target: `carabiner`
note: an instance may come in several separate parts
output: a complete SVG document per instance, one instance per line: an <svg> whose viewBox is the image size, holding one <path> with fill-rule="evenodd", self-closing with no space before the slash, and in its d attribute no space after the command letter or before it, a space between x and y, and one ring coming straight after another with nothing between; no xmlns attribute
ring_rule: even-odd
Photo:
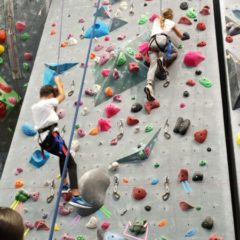
<svg viewBox="0 0 240 240"><path fill-rule="evenodd" d="M171 137L171 134L169 132L169 126L168 119L167 119L164 126L164 136L168 141Z"/></svg>
<svg viewBox="0 0 240 240"><path fill-rule="evenodd" d="M124 129L123 120L122 119L118 121L118 125L119 131L120 132L117 136L117 140L123 139L122 138L124 134Z"/></svg>
<svg viewBox="0 0 240 240"><path fill-rule="evenodd" d="M84 39L84 33L85 29L83 25L81 32L80 33L80 39Z"/></svg>
<svg viewBox="0 0 240 240"><path fill-rule="evenodd" d="M166 175L164 185L165 192L162 196L162 198L165 202L166 201L169 199L170 195L169 183L169 179Z"/></svg>
<svg viewBox="0 0 240 240"><path fill-rule="evenodd" d="M119 180L117 176L114 176L114 183L113 196L114 200L119 200L120 198L120 193L119 195L118 190Z"/></svg>
<svg viewBox="0 0 240 240"><path fill-rule="evenodd" d="M167 88L169 85L170 83L171 82L167 79L163 85L164 88Z"/></svg>

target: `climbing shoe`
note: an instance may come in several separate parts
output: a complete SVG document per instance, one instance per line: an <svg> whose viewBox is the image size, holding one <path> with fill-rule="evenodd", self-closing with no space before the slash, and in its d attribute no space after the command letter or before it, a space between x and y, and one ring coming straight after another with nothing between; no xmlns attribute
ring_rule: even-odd
<svg viewBox="0 0 240 240"><path fill-rule="evenodd" d="M182 121L183 123L183 118L181 117L179 117L176 122L175 126L173 130L173 132L178 133L179 133L179 132L181 125Z"/></svg>
<svg viewBox="0 0 240 240"><path fill-rule="evenodd" d="M167 77L169 73L168 72L166 69L166 67L164 65L162 60L160 59L158 59L157 62L158 65L157 70L155 76L160 80L165 80Z"/></svg>
<svg viewBox="0 0 240 240"><path fill-rule="evenodd" d="M185 119L180 125L179 132L181 135L185 135L191 123L189 119Z"/></svg>
<svg viewBox="0 0 240 240"><path fill-rule="evenodd" d="M70 192L71 189L70 188L69 184L64 184L62 188L61 194L62 193L66 193Z"/></svg>
<svg viewBox="0 0 240 240"><path fill-rule="evenodd" d="M92 205L90 204L86 201L80 196L73 196L69 202L69 204L76 207L88 209L92 208Z"/></svg>
<svg viewBox="0 0 240 240"><path fill-rule="evenodd" d="M155 99L153 92L153 88L151 84L147 84L144 89L145 94L146 92L147 100L150 101L154 101Z"/></svg>

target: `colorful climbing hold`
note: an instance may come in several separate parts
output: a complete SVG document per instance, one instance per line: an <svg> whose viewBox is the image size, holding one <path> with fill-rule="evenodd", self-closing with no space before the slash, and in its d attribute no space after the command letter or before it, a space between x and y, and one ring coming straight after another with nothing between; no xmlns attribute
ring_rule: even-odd
<svg viewBox="0 0 240 240"><path fill-rule="evenodd" d="M207 165L207 161L205 160L200 160L199 162L199 166L201 166L202 167Z"/></svg>
<svg viewBox="0 0 240 240"><path fill-rule="evenodd" d="M191 86L192 86L192 87L196 85L196 81L192 79L190 79L186 81L186 85Z"/></svg>
<svg viewBox="0 0 240 240"><path fill-rule="evenodd" d="M147 133L152 131L153 130L153 126L150 124L148 124L145 128L145 132Z"/></svg>
<svg viewBox="0 0 240 240"><path fill-rule="evenodd" d="M103 64L107 63L110 58L110 53L108 52L104 52L100 57L100 58L98 62L100 66L105 65Z"/></svg>
<svg viewBox="0 0 240 240"><path fill-rule="evenodd" d="M207 79L209 78L203 77L201 78L198 79L198 80L201 85L207 88L208 88L212 87L213 83L212 84L211 80Z"/></svg>
<svg viewBox="0 0 240 240"><path fill-rule="evenodd" d="M28 61L31 61L33 57L32 53L28 52L25 52L24 55L24 59Z"/></svg>
<svg viewBox="0 0 240 240"><path fill-rule="evenodd" d="M134 103L131 108L131 112L136 113L142 110L143 106L139 103Z"/></svg>
<svg viewBox="0 0 240 240"><path fill-rule="evenodd" d="M205 57L201 52L197 51L190 51L185 54L184 59L183 61L186 66L191 67L195 67L199 65L204 59L205 61Z"/></svg>
<svg viewBox="0 0 240 240"><path fill-rule="evenodd" d="M225 38L226 42L231 43L233 42L233 37L229 35L228 34Z"/></svg>
<svg viewBox="0 0 240 240"><path fill-rule="evenodd" d="M160 164L159 163L155 163L154 166L154 168L159 168L160 166Z"/></svg>
<svg viewBox="0 0 240 240"><path fill-rule="evenodd" d="M139 123L139 120L136 118L132 116L128 116L127 119L127 123L129 126L133 126Z"/></svg>
<svg viewBox="0 0 240 240"><path fill-rule="evenodd" d="M132 191L132 197L136 200L141 200L146 197L147 193L148 192L144 191L146 190L140 187L134 187Z"/></svg>
<svg viewBox="0 0 240 240"><path fill-rule="evenodd" d="M1 55L5 52L5 48L1 43L0 45L0 55Z"/></svg>
<svg viewBox="0 0 240 240"><path fill-rule="evenodd" d="M100 131L108 131L111 127L110 120L108 119L100 118L98 121L98 126Z"/></svg>
<svg viewBox="0 0 240 240"><path fill-rule="evenodd" d="M126 51L129 55L134 56L135 52L131 47L127 47L126 50Z"/></svg>
<svg viewBox="0 0 240 240"><path fill-rule="evenodd" d="M201 143L202 143L206 140L208 133L207 129L201 129L203 130L199 130L194 133L194 138L196 142Z"/></svg>
<svg viewBox="0 0 240 240"><path fill-rule="evenodd" d="M189 230L188 230L185 235L185 237L194 237L192 236L196 235L197 231L198 230L194 228Z"/></svg>
<svg viewBox="0 0 240 240"><path fill-rule="evenodd" d="M128 64L128 68L129 72L138 72L139 70L139 64L135 62L131 62Z"/></svg>
<svg viewBox="0 0 240 240"><path fill-rule="evenodd" d="M197 17L197 13L196 13L195 9L191 8L189 8L186 13L186 17L187 16L192 19L195 19Z"/></svg>
<svg viewBox="0 0 240 240"><path fill-rule="evenodd" d="M20 37L22 41L27 41L28 40L30 36L29 33L25 32L22 34L21 33L21 37Z"/></svg>
<svg viewBox="0 0 240 240"><path fill-rule="evenodd" d="M191 25L192 25L192 23L190 19L184 16L183 16L179 19L178 24Z"/></svg>
<svg viewBox="0 0 240 240"><path fill-rule="evenodd" d="M240 132L237 133L236 142L239 146L240 144Z"/></svg>
<svg viewBox="0 0 240 240"><path fill-rule="evenodd" d="M24 183L23 179L19 179L15 181L15 186L14 184L15 188L19 188L23 187Z"/></svg>
<svg viewBox="0 0 240 240"><path fill-rule="evenodd" d="M86 223L86 227L90 229L94 229L97 228L97 224L98 220L96 217L92 216L89 220L87 224Z"/></svg>
<svg viewBox="0 0 240 240"><path fill-rule="evenodd" d="M120 110L120 108L116 105L112 103L108 104L105 106L105 113L107 118L110 118L117 114Z"/></svg>
<svg viewBox="0 0 240 240"><path fill-rule="evenodd" d="M6 39L6 31L4 29L0 29L0 43L5 43Z"/></svg>
<svg viewBox="0 0 240 240"><path fill-rule="evenodd" d="M212 218L212 217L209 216L205 218L202 223L201 226L206 229L211 230L213 228L214 222Z"/></svg>
<svg viewBox="0 0 240 240"><path fill-rule="evenodd" d="M199 14L200 12L200 14L205 16L210 15L209 7L208 6L204 6L200 11Z"/></svg>
<svg viewBox="0 0 240 240"><path fill-rule="evenodd" d="M0 57L0 65L4 63L4 61L2 57Z"/></svg>
<svg viewBox="0 0 240 240"><path fill-rule="evenodd" d="M110 223L106 221L101 224L101 228L104 230L106 230L110 227Z"/></svg>
<svg viewBox="0 0 240 240"><path fill-rule="evenodd" d="M96 128L93 128L89 131L89 135L94 136L98 135L99 131L99 128L95 127Z"/></svg>
<svg viewBox="0 0 240 240"><path fill-rule="evenodd" d="M124 53L122 52L119 53L119 54L116 62L117 66L121 66L125 64L126 62L126 57Z"/></svg>
<svg viewBox="0 0 240 240"><path fill-rule="evenodd" d="M206 30L206 24L203 22L199 22L196 27L199 31L203 31Z"/></svg>
<svg viewBox="0 0 240 240"><path fill-rule="evenodd" d="M157 18L159 17L159 14L154 13L150 16L149 21L152 22Z"/></svg>
<svg viewBox="0 0 240 240"><path fill-rule="evenodd" d="M25 71L29 71L30 70L30 66L29 63L24 62L22 66L23 66L23 70Z"/></svg>
<svg viewBox="0 0 240 240"><path fill-rule="evenodd" d="M159 227L163 227L167 225L168 224L168 220L167 219L164 219L160 220L160 221L158 225Z"/></svg>
<svg viewBox="0 0 240 240"><path fill-rule="evenodd" d="M178 180L181 182L189 180L188 179L188 170L186 169L180 169L180 171L178 175Z"/></svg>
<svg viewBox="0 0 240 240"><path fill-rule="evenodd" d="M17 21L15 25L16 29L19 31L23 31L26 27L26 23L22 21Z"/></svg>
<svg viewBox="0 0 240 240"><path fill-rule="evenodd" d="M155 100L151 102L149 101L147 101L144 105L144 107L147 113L150 114L152 110L153 109L161 107L160 106L160 102L157 100Z"/></svg>
<svg viewBox="0 0 240 240"><path fill-rule="evenodd" d="M101 71L101 75L104 77L108 77L110 74L110 69L104 69L102 70Z"/></svg>
<svg viewBox="0 0 240 240"><path fill-rule="evenodd" d="M105 95L108 97L112 97L113 95L113 89L110 87L106 87L104 91Z"/></svg>
<svg viewBox="0 0 240 240"><path fill-rule="evenodd" d="M208 239L209 240L224 240L224 238L220 236L215 233L214 233L210 235Z"/></svg>
<svg viewBox="0 0 240 240"><path fill-rule="evenodd" d="M182 209L180 210L187 211L194 208L194 206L185 201L180 201L179 203L179 207Z"/></svg>
<svg viewBox="0 0 240 240"><path fill-rule="evenodd" d="M138 21L138 24L141 25L145 24L148 20L148 17L145 15L141 15Z"/></svg>
<svg viewBox="0 0 240 240"><path fill-rule="evenodd" d="M197 43L197 47L203 47L207 45L207 42L205 41L201 41Z"/></svg>
<svg viewBox="0 0 240 240"><path fill-rule="evenodd" d="M157 185L159 183L159 179L157 178L151 180L151 185Z"/></svg>

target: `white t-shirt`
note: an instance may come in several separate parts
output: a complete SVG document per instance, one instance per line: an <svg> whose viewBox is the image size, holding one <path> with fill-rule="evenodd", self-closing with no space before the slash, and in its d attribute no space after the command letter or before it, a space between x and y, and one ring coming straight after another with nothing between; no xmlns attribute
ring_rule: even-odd
<svg viewBox="0 0 240 240"><path fill-rule="evenodd" d="M164 33L168 35L171 32L175 25L175 21L174 23L173 21L169 19L165 19L164 24L164 28L161 28L160 21L160 19L158 18L156 18L153 23L152 32L151 36L158 34Z"/></svg>
<svg viewBox="0 0 240 240"><path fill-rule="evenodd" d="M42 128L47 127L56 123L58 123L59 119L59 118L55 110L54 111L54 107L57 107L59 103L57 99L58 98L52 98L48 99L43 99L41 100L37 103L32 106L32 110L33 118L35 124L35 128L37 129L41 129ZM41 134L42 141L43 140L44 140L48 133L48 131L47 131Z"/></svg>

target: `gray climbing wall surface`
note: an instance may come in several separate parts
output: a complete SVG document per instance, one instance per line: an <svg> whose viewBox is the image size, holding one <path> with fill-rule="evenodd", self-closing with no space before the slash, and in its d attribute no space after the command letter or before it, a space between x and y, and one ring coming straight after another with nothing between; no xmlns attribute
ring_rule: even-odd
<svg viewBox="0 0 240 240"><path fill-rule="evenodd" d="M240 76L239 68L240 64L240 49L239 44L240 38L240 34L235 34L237 35L232 36L232 42L226 41L226 37L229 35L225 28L224 30L223 28L225 40L225 46L227 67L228 84L229 90L230 103L232 103L231 98L232 100L232 92L230 89L230 83L235 77L235 83L239 84ZM239 143L240 145L239 138L239 118L240 112L239 107L233 110L233 104L231 104L230 111L232 131L234 151L236 166L238 188L240 185L240 167L239 160L240 152ZM227 21L234 21L235 25L240 26L240 16L236 14L240 9L240 5L238 1L231 0L231 4L227 4L224 2L222 2L222 12L223 16L225 15ZM235 91L235 92L238 97L240 92L236 86ZM226 22L223 22L223 26L226 26ZM238 194L240 191L240 189L238 189Z"/></svg>
<svg viewBox="0 0 240 240"><path fill-rule="evenodd" d="M189 26L179 25L180 30L189 32L191 40L183 42L184 47L179 50L179 59L169 68L171 84L165 89L162 81L156 81L155 88L156 96L160 101L160 108L153 109L150 115L144 109L136 114L129 112L134 102L145 104L144 81L120 93L122 101L115 103L121 110L110 119L112 128L95 136L89 134L90 130L96 126L100 117L106 118L104 111L105 106L113 101L112 98L96 106L93 97L84 95L77 123L87 134L80 139L75 132L75 139L80 143L80 150L75 156L78 166L79 177L92 168L98 168L109 173L111 183L108 189L103 209L93 214L98 220L98 229L104 223L110 223L108 230L122 236L128 222L138 218L147 220L149 229L148 236L138 235L139 239L208 239L213 232L227 239L234 239L234 230L229 182L220 88L220 84L212 1L187 1L190 7L194 8L197 13L206 5L210 7L210 15L204 16L198 14L197 21ZM46 200L50 190L44 184L54 179L59 186L59 172L57 158L51 157L45 165L38 169L29 164L30 155L38 148L36 137L32 138L26 137L21 131L21 126L26 122L32 123L30 105L38 100L38 93L42 83L44 63L56 62L59 35L60 11L59 1L53 1L50 10L22 109L0 185L0 205L11 206L21 213L24 219L33 223L43 217L47 218L46 223L50 226L55 203L46 204ZM93 1L84 0L80 3L73 0L64 3L62 42L66 41L70 33L79 42L75 45L61 48L60 62L80 62L78 66L62 75L66 92L71 91L71 82L75 82L75 93L66 99L60 108L65 109L65 116L60 122L60 130L65 126L66 131L64 137L68 141L78 91L83 70L81 65L85 60L89 39L80 40L79 35L83 26L87 29L92 23L95 10ZM129 23L109 33L110 39L102 38L94 40L94 46L101 44L107 47L112 43L120 48L140 34L150 30L151 22L138 26L138 21L141 15L149 17L154 13L159 13L160 9L159 1L141 1L133 0L134 14L129 16L130 8L120 10L121 1L112 4L111 18L116 14ZM56 223L59 228L54 232L54 239L60 239L66 233L78 239L97 239L97 229L90 230L85 226L91 217L80 217L75 209L67 216L58 215ZM147 141L161 128L158 138L148 159L120 165L116 172L108 172L108 165L115 161L135 152L140 143ZM24 188L28 193L40 191L39 199L35 202L30 199L22 204L14 205L14 199L19 189L15 189L15 180L24 180ZM207 58L196 68L186 68L183 64L183 55L190 50L200 50ZM191 120L191 125L185 137L172 132L179 116ZM84 89L94 88L95 78L95 61L90 59ZM186 11L180 10L179 6L182 1L163 1L163 7L172 7L175 14L174 19L177 23L180 17L186 15ZM49 231L40 231L32 230L27 233L26 239L48 239ZM201 129L208 129L207 141L201 144L194 141L194 132ZM142 200L137 201L132 198L133 187L143 187L147 192L147 196ZM179 169L189 169L189 188L178 181ZM124 123L124 136L114 145L109 144L119 133L118 123L121 118ZM214 226L212 230L203 229L200 224L208 215L214 219ZM117 201L112 198L114 175L119 178L118 192L121 196ZM170 198L163 202L164 181L167 175L170 183ZM198 82L199 77L206 77L212 81L212 87L206 88ZM205 179L201 182L193 182L192 177L195 171L203 172ZM178 204L182 201L186 201L194 207L188 211L182 211ZM127 126L126 119L131 115L138 119L139 123L135 126ZM170 137L168 141L164 136L164 124L168 118ZM201 21L205 22L207 27L205 31L196 31L196 24ZM188 79L195 79L197 84L193 87L185 85ZM208 43L204 48L197 48L197 43L203 40ZM154 128L151 132L144 131L149 124ZM23 172L16 176L15 172L17 168L22 168ZM187 99L182 96L186 89L190 94ZM196 70L202 70L202 76L195 76ZM122 40L118 40L119 34L127 36ZM54 35L49 34L54 28L58 33ZM150 212L144 209L147 205L151 206ZM83 23L78 22L82 17L86 21ZM108 239L123 239L110 236ZM94 53L99 56L103 51ZM124 237L129 240L138 238ZM80 235L85 238L76 237Z"/></svg>

